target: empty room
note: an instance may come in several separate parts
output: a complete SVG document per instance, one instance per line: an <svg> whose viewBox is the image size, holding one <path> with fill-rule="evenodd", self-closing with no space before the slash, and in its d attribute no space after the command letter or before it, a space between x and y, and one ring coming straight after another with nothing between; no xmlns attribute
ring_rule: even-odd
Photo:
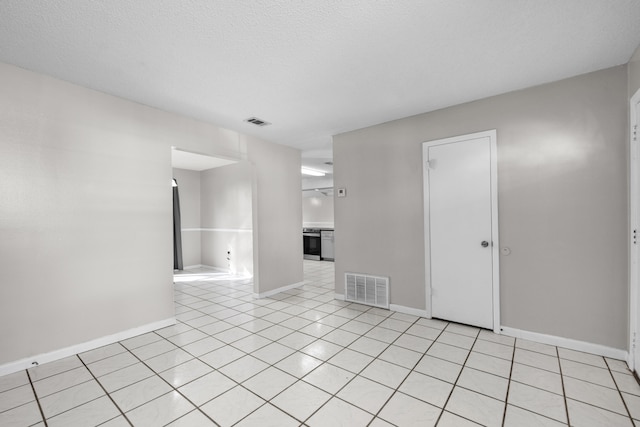
<svg viewBox="0 0 640 427"><path fill-rule="evenodd" d="M640 4L635 0L553 0L247 1L2 0L0 12L0 426L48 427L191 426L440 426L640 426L640 143Z"/></svg>

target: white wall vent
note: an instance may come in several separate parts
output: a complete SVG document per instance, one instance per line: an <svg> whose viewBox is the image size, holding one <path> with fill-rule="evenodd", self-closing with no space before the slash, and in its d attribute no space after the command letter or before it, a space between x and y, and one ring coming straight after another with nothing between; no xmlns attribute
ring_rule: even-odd
<svg viewBox="0 0 640 427"><path fill-rule="evenodd" d="M384 277L374 276L351 273L345 273L345 300L383 308L389 308L389 277Z"/></svg>

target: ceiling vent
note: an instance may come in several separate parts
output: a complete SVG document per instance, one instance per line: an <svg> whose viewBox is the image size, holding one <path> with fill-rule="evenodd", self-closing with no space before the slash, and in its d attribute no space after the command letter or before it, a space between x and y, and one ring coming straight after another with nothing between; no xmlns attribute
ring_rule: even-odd
<svg viewBox="0 0 640 427"><path fill-rule="evenodd" d="M271 125L271 123L260 119L255 117L252 117L247 119L244 121L261 127Z"/></svg>

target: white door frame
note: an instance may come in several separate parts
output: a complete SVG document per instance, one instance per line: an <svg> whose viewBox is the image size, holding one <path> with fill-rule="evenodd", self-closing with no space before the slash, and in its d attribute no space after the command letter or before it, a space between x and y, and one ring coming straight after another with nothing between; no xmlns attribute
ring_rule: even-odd
<svg viewBox="0 0 640 427"><path fill-rule="evenodd" d="M640 243L640 208L639 204L640 176L639 142L640 130L637 121L640 99L640 89L632 97L630 101L630 119L629 188L630 193L629 200L629 289L629 349L627 362L630 369L637 372L640 367L635 365L640 355L640 349L638 345L638 337L640 325L639 312L640 307L639 278L640 253L638 247Z"/></svg>
<svg viewBox="0 0 640 427"><path fill-rule="evenodd" d="M499 252L498 209L497 168L497 150L496 146L497 134L496 129L487 131L424 142L423 147L423 172L424 234L425 256L426 313L430 319L432 315L431 283L430 264L430 253L429 178L427 171L428 165L428 148L432 146L447 144L478 138L490 137L491 202L492 258L493 311L493 330L496 334L501 332L500 320Z"/></svg>

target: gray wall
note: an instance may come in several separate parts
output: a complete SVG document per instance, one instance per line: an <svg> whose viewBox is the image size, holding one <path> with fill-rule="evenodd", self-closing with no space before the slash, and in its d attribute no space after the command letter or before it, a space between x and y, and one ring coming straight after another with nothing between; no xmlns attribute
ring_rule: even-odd
<svg viewBox="0 0 640 427"><path fill-rule="evenodd" d="M635 52L630 61L628 65L629 79L628 78L629 86L629 97L633 96L640 88L640 47L638 47Z"/></svg>
<svg viewBox="0 0 640 427"><path fill-rule="evenodd" d="M201 253L201 249L200 190L200 180L201 176L200 172L196 171L173 168L173 178L175 178L178 184L180 203L182 236L182 247L183 263L184 267L202 265Z"/></svg>
<svg viewBox="0 0 640 427"><path fill-rule="evenodd" d="M334 223L334 201L333 196L319 196L302 197L302 207L303 225L311 227L316 226L323 226L332 227Z"/></svg>
<svg viewBox="0 0 640 427"><path fill-rule="evenodd" d="M201 194L202 242L202 264L223 269L229 269L235 273L253 275L253 216L252 212L253 208L252 196L253 188L253 167L247 160L238 163L208 170L201 172ZM230 260L227 260L227 251L231 251Z"/></svg>
<svg viewBox="0 0 640 427"><path fill-rule="evenodd" d="M254 273L258 278L257 286L253 286L259 294L284 286L302 282L303 278L302 262L303 256L303 245L301 235L302 222L301 159L300 151L289 147L273 144L250 137L243 137L247 147L247 159L254 164L254 214L253 218L254 248Z"/></svg>
<svg viewBox="0 0 640 427"><path fill-rule="evenodd" d="M614 68L334 136L334 188L347 187L347 197L335 199L336 257L336 291L342 294L344 271L391 276L391 303L419 309L425 309L425 275L421 144L425 141L497 128L500 244L511 248L512 254L500 258L502 324L513 328L575 339L623 349L627 347L628 299L627 266L627 66Z"/></svg>
<svg viewBox="0 0 640 427"><path fill-rule="evenodd" d="M0 365L78 344L173 317L171 206L171 146L214 156L245 158L250 150L253 164L261 171L255 183L266 196L260 199L265 216L259 223L265 232L259 239L266 252L273 247L291 245L294 249L279 249L264 257L267 262L260 279L267 284L282 286L302 279L301 248L297 247L301 217L299 151L254 139L249 141L238 133L107 95L9 65L0 65L0 240ZM280 179L290 178L293 170L297 172L295 184L280 185ZM272 205L269 195L279 193ZM295 239L288 230L297 230Z"/></svg>

